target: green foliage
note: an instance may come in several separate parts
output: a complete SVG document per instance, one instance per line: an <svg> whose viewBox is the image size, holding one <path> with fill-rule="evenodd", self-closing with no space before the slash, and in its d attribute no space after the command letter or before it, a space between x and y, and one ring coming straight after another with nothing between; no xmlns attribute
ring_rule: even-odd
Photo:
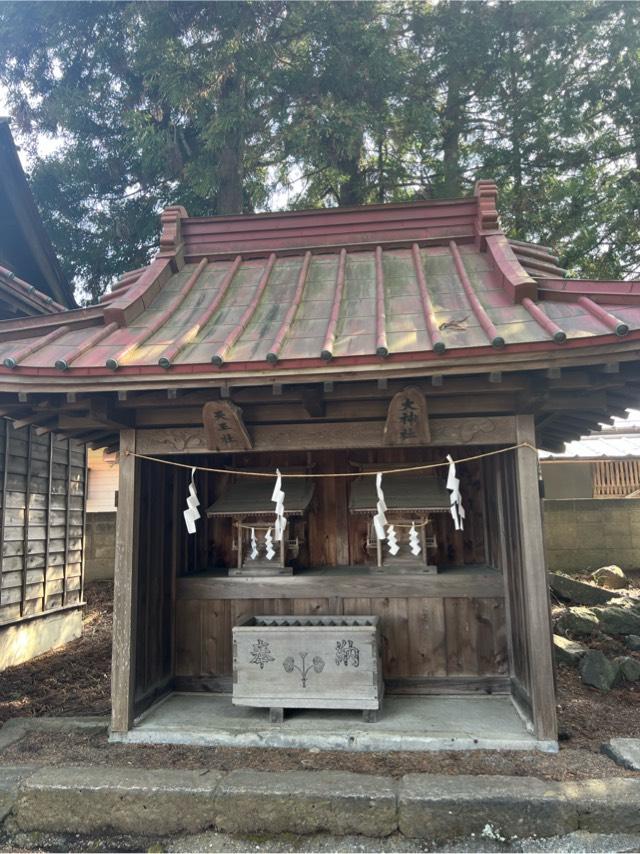
<svg viewBox="0 0 640 854"><path fill-rule="evenodd" d="M594 277L639 276L640 200L640 3L546 0L426 3L421 0L274 0L233 2L5 2L0 5L0 81L7 89L16 134L30 152L32 186L63 263L88 298L95 299L118 274L146 263L157 239L158 212L168 204L182 204L194 216L290 207L357 204L418 198L445 198L469 192L478 177L491 177L499 183L503 222L514 236L552 245L571 272ZM56 140L52 151L42 154L42 136Z"/></svg>

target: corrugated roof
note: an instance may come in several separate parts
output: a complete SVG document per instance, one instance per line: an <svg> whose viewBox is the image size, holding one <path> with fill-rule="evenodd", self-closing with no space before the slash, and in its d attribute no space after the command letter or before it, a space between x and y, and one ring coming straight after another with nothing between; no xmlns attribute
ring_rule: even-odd
<svg viewBox="0 0 640 854"><path fill-rule="evenodd" d="M497 226L496 187L490 182L479 182L472 199L235 217L191 219L182 208L169 208L162 216L160 251L149 267L126 274L100 305L85 311L59 313L37 327L8 321L0 325L0 372L51 374L57 369L75 375L172 372L271 371L276 367L350 366L389 361L495 357L496 351L505 353L550 351L615 340L616 336L640 337L640 282L607 283L531 277L518 259L531 245L522 243L516 252Z"/></svg>
<svg viewBox="0 0 640 854"><path fill-rule="evenodd" d="M627 418L614 417L612 424L600 424L601 433L586 435L576 440L566 443L564 451L560 453L540 452L541 460L566 459L588 459L636 457L640 458L640 410L630 410Z"/></svg>

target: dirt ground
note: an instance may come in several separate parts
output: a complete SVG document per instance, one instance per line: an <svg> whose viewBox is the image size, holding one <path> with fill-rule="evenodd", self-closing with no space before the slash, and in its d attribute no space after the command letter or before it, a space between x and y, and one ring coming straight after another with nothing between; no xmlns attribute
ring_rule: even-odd
<svg viewBox="0 0 640 854"><path fill-rule="evenodd" d="M0 753L1 764L33 763L132 766L155 768L252 768L262 770L336 769L396 776L417 772L455 774L501 774L561 780L640 775L622 769L600 752L602 743L615 736L640 737L640 686L617 688L606 694L582 685L576 670L560 666L556 679L561 750L556 756L532 752L352 753L299 750L202 748L109 744L105 732L74 731L58 734L34 731ZM111 630L111 587L106 583L87 584L85 636L61 649L0 674L0 721L19 716L55 716L104 715L109 713ZM616 654L621 651L616 647L605 651Z"/></svg>

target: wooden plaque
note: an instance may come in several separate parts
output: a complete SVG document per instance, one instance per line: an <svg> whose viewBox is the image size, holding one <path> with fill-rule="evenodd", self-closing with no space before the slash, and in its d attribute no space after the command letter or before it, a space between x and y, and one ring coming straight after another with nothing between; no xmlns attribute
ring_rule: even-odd
<svg viewBox="0 0 640 854"><path fill-rule="evenodd" d="M390 402L384 430L384 445L405 446L422 445L430 443L431 439L426 400L420 389L410 386L397 393Z"/></svg>
<svg viewBox="0 0 640 854"><path fill-rule="evenodd" d="M242 410L230 401L211 401L204 405L202 414L208 450L225 451L248 450L252 448L252 442L242 417Z"/></svg>

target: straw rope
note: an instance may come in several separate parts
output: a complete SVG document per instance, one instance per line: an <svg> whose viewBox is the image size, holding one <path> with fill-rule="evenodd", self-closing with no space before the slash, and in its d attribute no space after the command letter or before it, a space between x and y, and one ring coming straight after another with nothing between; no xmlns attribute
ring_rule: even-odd
<svg viewBox="0 0 640 854"><path fill-rule="evenodd" d="M423 471L440 468L449 467L449 460L441 462L398 468L392 468L385 470L346 472L316 473L282 473L282 478L299 478L310 479L378 476L378 474L391 475L417 471ZM212 473L273 479L275 475L274 471L267 472L227 469L194 465L142 454L127 450L124 456L132 456L136 458L184 469ZM522 448L527 448L538 455L538 449L527 441L514 445L453 460L456 464L469 462L513 451Z"/></svg>

